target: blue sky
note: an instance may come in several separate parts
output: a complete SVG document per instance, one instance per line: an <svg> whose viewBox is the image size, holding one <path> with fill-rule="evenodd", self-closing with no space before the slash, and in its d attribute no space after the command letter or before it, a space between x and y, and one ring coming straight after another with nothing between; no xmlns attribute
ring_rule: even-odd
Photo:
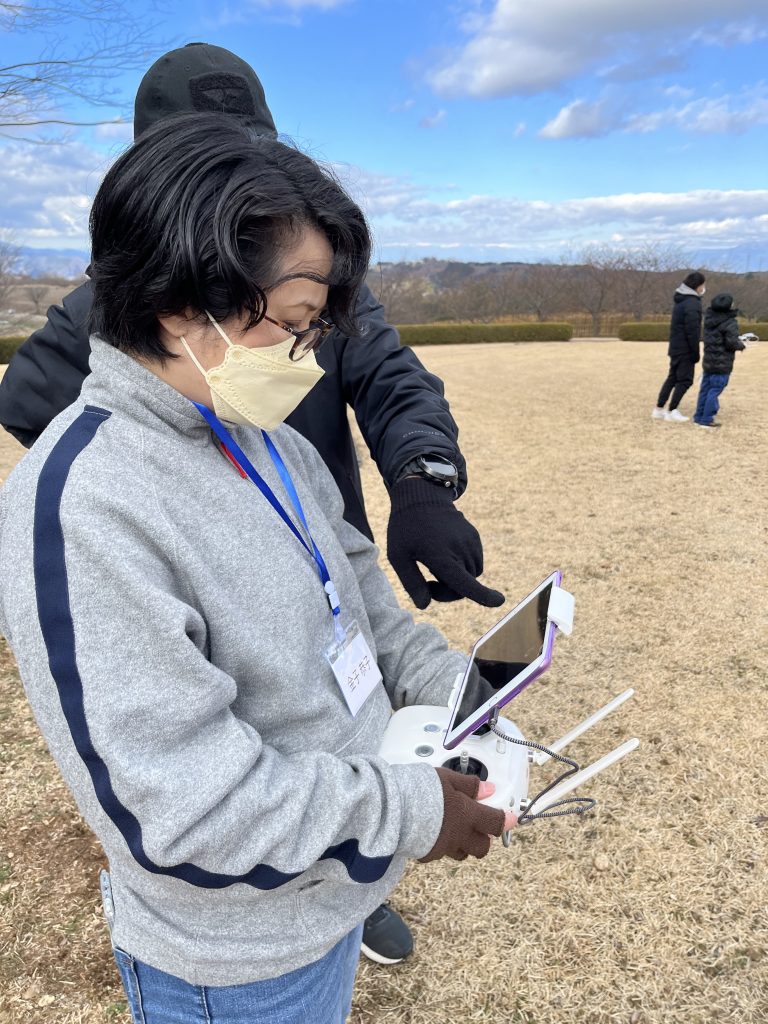
<svg viewBox="0 0 768 1024"><path fill-rule="evenodd" d="M729 265L734 269L768 269L768 187L765 180L768 129L768 4L765 0L642 0L268 0L232 0L222 5L166 1L161 15L144 0L136 0L129 10L149 28L149 52L140 68L112 76L112 103L95 109L73 98L50 113L80 120L130 118L130 104L144 69L166 49L197 39L228 47L250 62L261 78L279 130L317 158L333 163L370 216L381 260L439 257L485 260L554 259L595 243L628 248L652 241L682 249L695 261ZM87 211L104 169L131 137L130 123L59 131L48 145L28 144L14 127L0 141L0 224L21 244L44 248L87 249ZM60 54L87 44L82 21L60 19L54 29L43 26L0 33L0 64L35 58L54 45Z"/></svg>

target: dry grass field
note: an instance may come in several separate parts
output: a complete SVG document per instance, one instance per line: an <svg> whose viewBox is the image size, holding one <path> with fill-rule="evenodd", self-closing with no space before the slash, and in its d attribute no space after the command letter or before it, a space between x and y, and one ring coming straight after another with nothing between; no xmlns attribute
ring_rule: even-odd
<svg viewBox="0 0 768 1024"><path fill-rule="evenodd" d="M535 823L519 830L509 851L497 844L484 862L415 865L392 898L417 935L414 958L395 969L360 966L352 1024L705 1024L768 1023L768 768L768 475L768 345L739 356L717 431L651 421L649 414L666 366L663 344L586 343L423 349L419 355L446 383L470 469L470 489L459 505L484 537L487 581L516 601L556 567L577 599L573 637L556 641L552 669L512 705L514 717L528 737L546 741L629 685L637 688L637 698L574 746L573 754L586 762L629 734L641 737L641 750L587 788L600 804L590 816ZM24 703L11 655L0 651L3 787L0 904L3 932L0 1019L4 1024L122 1024L127 1020L97 903L96 874L101 856L59 780ZM420 612L464 650L495 620L495 613L464 602ZM384 537L387 502L371 463L364 477L377 536ZM0 438L0 480L22 451L4 434Z"/></svg>

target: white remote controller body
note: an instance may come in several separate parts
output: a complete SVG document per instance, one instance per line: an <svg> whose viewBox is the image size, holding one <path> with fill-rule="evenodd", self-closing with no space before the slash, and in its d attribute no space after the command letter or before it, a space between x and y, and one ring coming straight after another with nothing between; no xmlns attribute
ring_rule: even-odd
<svg viewBox="0 0 768 1024"><path fill-rule="evenodd" d="M394 713L384 734L380 753L390 764L413 763L426 763L436 768L444 767L462 771L462 756L468 773L495 784L495 792L481 803L519 814L528 794L529 753L527 748L519 744L507 742L490 732L481 736L471 735L460 742L455 749L447 750L443 745L451 713L448 707L417 705L404 708ZM507 719L499 718L495 727L522 741L523 737L516 725Z"/></svg>
<svg viewBox="0 0 768 1024"><path fill-rule="evenodd" d="M421 763L462 771L462 756L465 768L472 774L492 782L496 788L493 794L481 802L505 811L510 810L518 817L532 804L528 794L530 765L540 766L547 762L553 753L558 753L634 695L634 689L627 689L557 740L543 747L532 747L505 741L490 731L480 736L473 734L464 739L453 749L446 749L443 744L452 712L448 707L417 705L404 708L393 714L383 736L380 753L390 764ZM577 788L636 749L640 741L633 737L560 783L534 802L534 813L541 813ZM494 727L519 740L524 740L523 734L509 719L498 717Z"/></svg>

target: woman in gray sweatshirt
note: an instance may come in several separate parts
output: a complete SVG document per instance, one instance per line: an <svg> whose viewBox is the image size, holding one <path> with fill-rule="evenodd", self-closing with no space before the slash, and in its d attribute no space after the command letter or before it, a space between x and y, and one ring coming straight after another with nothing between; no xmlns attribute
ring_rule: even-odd
<svg viewBox="0 0 768 1024"><path fill-rule="evenodd" d="M333 179L303 154L217 115L189 115L162 122L139 139L111 168L97 194L91 216L94 296L91 371L78 401L57 417L7 480L0 501L0 627L14 650L29 699L55 760L110 861L103 888L116 958L137 1023L196 1020L340 1023L348 1013L362 921L393 889L409 858L482 856L512 818L478 803L478 781L423 765L388 765L376 754L392 708L414 703L443 704L467 658L449 650L441 634L401 611L368 539L344 521L341 496L318 454L282 421L322 373L312 356L332 321L351 331L355 298L367 268L370 242L363 215Z"/></svg>

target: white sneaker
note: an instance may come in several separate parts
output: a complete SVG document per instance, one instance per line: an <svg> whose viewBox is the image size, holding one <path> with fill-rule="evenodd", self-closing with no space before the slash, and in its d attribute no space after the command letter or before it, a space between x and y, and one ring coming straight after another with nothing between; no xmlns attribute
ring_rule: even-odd
<svg viewBox="0 0 768 1024"><path fill-rule="evenodd" d="M677 422L681 423L683 422L687 422L689 418L681 414L678 409L674 409L676 410L666 412L664 417L666 421Z"/></svg>
<svg viewBox="0 0 768 1024"><path fill-rule="evenodd" d="M663 408L655 407L652 412L651 416L653 420L654 419L662 420L666 418L666 412Z"/></svg>

